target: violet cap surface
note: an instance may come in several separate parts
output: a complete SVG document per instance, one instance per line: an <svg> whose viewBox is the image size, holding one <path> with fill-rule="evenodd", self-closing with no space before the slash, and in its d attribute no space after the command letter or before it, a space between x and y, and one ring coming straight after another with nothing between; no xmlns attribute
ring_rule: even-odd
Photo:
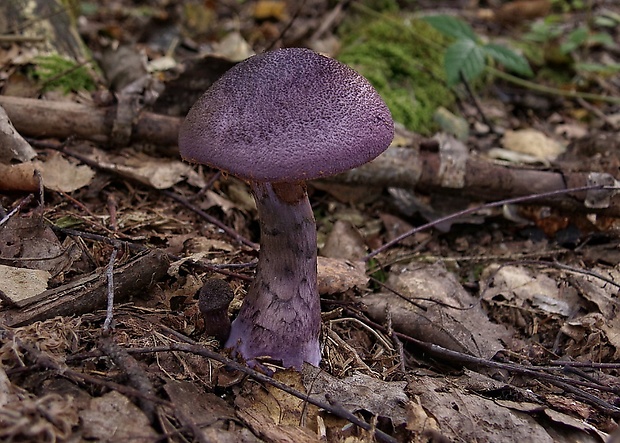
<svg viewBox="0 0 620 443"><path fill-rule="evenodd" d="M302 48L288 48L265 53L251 57L233 67L211 86L190 110L180 130L179 146L182 157L189 161L209 165L247 180L267 182L300 181L333 175L361 165L375 158L389 146L394 132L391 114L381 97L365 78L349 67L335 60Z"/></svg>

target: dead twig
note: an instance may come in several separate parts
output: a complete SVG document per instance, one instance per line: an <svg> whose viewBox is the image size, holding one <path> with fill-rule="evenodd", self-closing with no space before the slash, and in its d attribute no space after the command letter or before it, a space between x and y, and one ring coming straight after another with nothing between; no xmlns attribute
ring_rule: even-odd
<svg viewBox="0 0 620 443"><path fill-rule="evenodd" d="M157 416L156 403L150 400L149 397L155 396L155 389L147 375L142 369L138 363L127 351L116 344L111 337L103 337L99 343L99 347L123 372L127 376L129 384L140 392L139 403L140 407L152 424L156 424L157 420Z"/></svg>
<svg viewBox="0 0 620 443"><path fill-rule="evenodd" d="M616 287L620 289L620 282L617 282L612 279L593 271L578 268L560 263L556 261L550 262L539 261L529 260L524 260L516 263L528 264L533 265L559 269L567 271L571 273L584 275L598 279L606 283Z"/></svg>
<svg viewBox="0 0 620 443"><path fill-rule="evenodd" d="M223 231L229 236L238 242L247 246L255 250L259 249L258 244L254 243L242 236L233 229L229 227L214 217L201 210L186 199L178 194L167 190L159 190L162 194L176 201L200 216L202 218L221 229Z"/></svg>
<svg viewBox="0 0 620 443"><path fill-rule="evenodd" d="M158 323L157 327L174 336L185 343L175 343L165 346L159 346L139 348L125 348L126 352L131 355L138 354L147 354L161 352L186 352L202 356L223 363L228 369L241 372L260 382L271 385L298 398L325 410L330 413L346 420L367 431L373 430L372 425L362 420L344 408L315 399L271 377L239 363L227 357L200 345L193 340L177 331ZM389 443L397 443L396 439L378 429L373 429L378 441ZM89 358L95 358L101 354L96 351L95 351L68 358L67 361L72 361ZM143 398L149 398L148 394Z"/></svg>
<svg viewBox="0 0 620 443"><path fill-rule="evenodd" d="M432 343L425 342L395 331L394 334L403 340L408 342L425 353L436 358L445 363L457 364L468 367L483 367L503 370L530 377L534 380L542 380L575 394L583 401L616 419L620 417L620 408L597 397L593 396L579 387L598 390L604 392L609 392L620 396L620 388L570 378L562 377L548 373L549 367L539 366L524 366L519 364L499 362L482 358L448 349ZM362 320L369 325L382 331L387 332L385 327L370 320L348 308L352 315ZM571 389L566 389L567 385Z"/></svg>
<svg viewBox="0 0 620 443"><path fill-rule="evenodd" d="M239 243L248 246L254 250L258 250L259 246L255 243L247 239L231 228L227 226L221 221L198 208L186 199L178 194L171 191L163 190L158 190L164 195L176 201L200 216L202 218L222 230L230 237ZM75 158L93 168L100 170L102 169L98 163L78 153L66 148L65 143L57 144L46 142L39 142L35 140L30 140L33 145L47 148L57 150L65 154ZM104 169L106 173L119 176L125 180L130 180L138 185L145 186L143 183L121 176L110 170ZM109 231L109 229L105 228L104 229Z"/></svg>
<svg viewBox="0 0 620 443"><path fill-rule="evenodd" d="M188 352L218 361L224 364L229 368L243 373L260 382L271 385L298 398L314 405L348 421L367 431L373 431L377 439L383 442L390 443L397 443L398 441L393 437L378 429L373 429L372 425L358 418L357 416L345 409L313 398L297 390L262 373L256 371L224 356L201 346L183 343L174 343L168 346L129 349L126 351L132 354L137 353L170 352Z"/></svg>
<svg viewBox="0 0 620 443"><path fill-rule="evenodd" d="M165 252L150 248L141 244L131 242L108 237L98 234L76 230L68 228L62 228L52 225L51 228L55 231L68 235L87 239L95 241L100 241L118 247L123 247L129 250L136 252L157 251L166 255L170 261L180 261L184 258L174 254ZM227 268L243 268L256 266L256 262L237 264L210 264L203 261L192 261L184 262L190 266L224 275L245 281L252 281L252 277L228 271Z"/></svg>
<svg viewBox="0 0 620 443"><path fill-rule="evenodd" d="M463 84L467 93L471 100L476 110L480 116L485 125L487 125L492 133L496 134L497 132L492 122L488 118L483 110L481 105L476 94L471 87L470 83L467 80L461 70L460 75L461 84Z"/></svg>
<svg viewBox="0 0 620 443"><path fill-rule="evenodd" d="M14 342L17 346L28 354L34 365L26 369L32 370L38 367L56 372L57 374L77 382L85 382L104 387L108 389L117 391L121 394L137 398L144 397L151 401L175 408L171 403L152 394L145 394L132 387L120 384L98 377L93 376L87 373L76 371L57 361L46 353L39 350L35 347L17 338L11 330L7 329L0 325L0 337ZM17 372L23 372L25 368L18 368ZM6 374L11 374L15 371L9 369Z"/></svg>
<svg viewBox="0 0 620 443"><path fill-rule="evenodd" d="M555 366L572 367L576 367L598 369L620 369L620 363L609 363L587 362L570 361L560 360L549 362L549 365Z"/></svg>
<svg viewBox="0 0 620 443"><path fill-rule="evenodd" d="M612 188L601 185L591 185L579 187L564 189L512 198L489 203L479 206L466 209L437 219L417 227L397 237L363 257L362 260L367 261L412 235L440 224L455 220L465 216L473 214L482 210L506 205L524 203L574 193L587 191L609 189L619 189L617 188Z"/></svg>
<svg viewBox="0 0 620 443"><path fill-rule="evenodd" d="M110 331L112 325L113 317L114 295L114 264L118 252L118 248L114 248L110 256L109 262L107 267L105 273L107 281L107 300L106 317L103 326L103 333L107 335Z"/></svg>
<svg viewBox="0 0 620 443"><path fill-rule="evenodd" d="M291 28L294 23L300 15L306 3L306 0L302 0L301 4L299 6L296 10L291 18L281 31L277 37L269 44L265 50L265 52L272 50L278 42L282 41L284 36Z"/></svg>
<svg viewBox="0 0 620 443"><path fill-rule="evenodd" d="M0 220L0 227L4 224L12 217L21 210L21 208L28 204L34 198L34 194L29 194L18 201L17 205Z"/></svg>
<svg viewBox="0 0 620 443"><path fill-rule="evenodd" d="M87 208L84 204L65 192L59 191L54 191L67 200L75 207L81 211L85 212L90 218L74 215L82 219L86 223L97 228L102 230L112 235L115 235L122 238L128 239L132 238L122 232L118 232L96 221L97 217L91 210Z"/></svg>

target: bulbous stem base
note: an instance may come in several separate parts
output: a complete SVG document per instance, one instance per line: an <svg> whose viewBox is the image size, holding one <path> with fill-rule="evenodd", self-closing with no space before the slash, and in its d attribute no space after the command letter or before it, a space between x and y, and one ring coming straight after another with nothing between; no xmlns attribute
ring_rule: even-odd
<svg viewBox="0 0 620 443"><path fill-rule="evenodd" d="M304 185L285 183L274 184L253 182L252 187L260 218L261 244L256 277L250 287L238 316L233 322L226 346L237 352L251 365L259 363L261 357L281 362L286 367L301 368L304 361L318 366L320 359L319 337L320 325L320 301L317 286L317 262L316 227L313 214Z"/></svg>

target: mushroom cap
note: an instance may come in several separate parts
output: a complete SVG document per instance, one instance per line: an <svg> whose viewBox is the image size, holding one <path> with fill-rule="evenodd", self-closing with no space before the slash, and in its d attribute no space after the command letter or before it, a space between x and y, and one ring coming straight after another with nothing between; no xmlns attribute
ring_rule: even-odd
<svg viewBox="0 0 620 443"><path fill-rule="evenodd" d="M394 134L393 121L389 110L377 92L365 78L344 64L304 48L288 48L265 53L251 57L233 67L209 88L190 110L180 129L179 146L182 157L189 161L209 165L250 181L275 182L292 182L333 175L361 165L375 158L389 146Z"/></svg>

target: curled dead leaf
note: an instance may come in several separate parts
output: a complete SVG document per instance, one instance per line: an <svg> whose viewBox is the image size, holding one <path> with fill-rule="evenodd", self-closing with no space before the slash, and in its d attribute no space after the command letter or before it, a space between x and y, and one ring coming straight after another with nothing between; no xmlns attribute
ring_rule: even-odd
<svg viewBox="0 0 620 443"><path fill-rule="evenodd" d="M329 294L340 293L356 287L360 288L366 286L369 279L365 273L365 264L362 262L353 262L342 259L322 257L318 257L318 285L320 294Z"/></svg>

